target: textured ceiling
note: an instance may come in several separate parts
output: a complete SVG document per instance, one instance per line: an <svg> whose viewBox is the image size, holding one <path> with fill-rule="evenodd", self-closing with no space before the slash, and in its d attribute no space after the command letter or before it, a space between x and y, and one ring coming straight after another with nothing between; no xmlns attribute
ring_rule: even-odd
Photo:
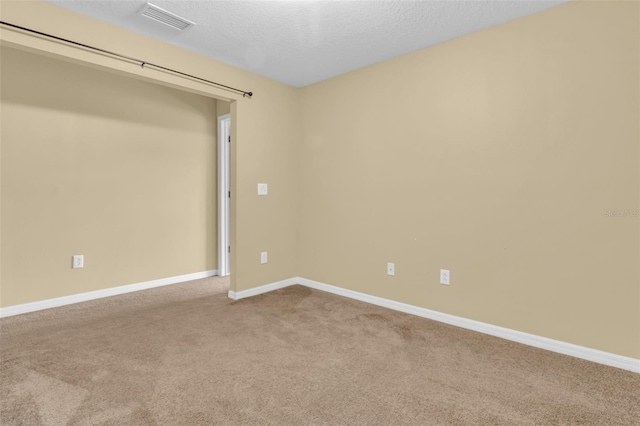
<svg viewBox="0 0 640 426"><path fill-rule="evenodd" d="M388 59L483 29L563 3L568 0L543 1L539 0L475 0L471 1L355 0L288 0L274 1L262 0L210 1L176 0L150 0L153 4L196 23L193 27L181 33L163 24L152 21L136 13L146 4L145 0L49 0L50 2L109 23L153 37L180 47L297 87L307 85Z"/></svg>

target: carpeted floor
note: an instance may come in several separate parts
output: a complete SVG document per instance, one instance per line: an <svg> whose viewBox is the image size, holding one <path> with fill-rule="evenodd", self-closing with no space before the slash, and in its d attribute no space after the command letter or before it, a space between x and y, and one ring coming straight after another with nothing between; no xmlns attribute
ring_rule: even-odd
<svg viewBox="0 0 640 426"><path fill-rule="evenodd" d="M640 375L541 350L298 286L235 302L227 298L228 280L209 278L0 320L0 384L1 424L6 425L338 425L537 424L640 425Z"/></svg>

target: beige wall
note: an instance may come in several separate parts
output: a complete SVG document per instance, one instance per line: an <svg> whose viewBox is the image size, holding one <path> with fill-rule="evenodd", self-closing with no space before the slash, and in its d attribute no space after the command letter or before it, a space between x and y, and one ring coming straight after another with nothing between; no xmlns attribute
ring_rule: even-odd
<svg viewBox="0 0 640 426"><path fill-rule="evenodd" d="M300 132L298 106L299 96L296 89L158 41L83 16L43 1L2 1L0 15L3 20L178 69L182 71L254 92L253 98L249 99L225 90L114 59L4 29L0 30L3 45L86 65L141 80L231 102L233 144L231 165L232 209L231 235L233 251L231 261L232 289L238 291L297 275L296 263L297 243L297 163ZM1 294L14 294L1 302L4 306L61 296L78 291L89 291L96 288L79 281L37 282L38 289L9 290L13 285L8 278L17 275L16 268L20 267L21 280L31 279L33 272L23 270L26 264L32 269L54 268L61 271L60 277L86 275L99 264L103 267L98 286L127 284L164 277L170 274L200 272L204 265L199 255L197 262L181 261L165 268L157 258L151 266L147 261L155 252L137 251L136 255L145 261L144 266L131 266L132 274L126 279L116 279L113 269L118 267L113 258L102 257L99 251L85 252L87 265L83 271L70 271L70 255L76 254L77 244L51 226L49 238L54 238L61 251L48 253L45 265L15 259L14 244L29 244L33 241L13 241L7 230L28 229L41 219L2 213L2 271ZM5 168L8 164L4 133L2 139L2 207L5 211L9 192L5 192ZM104 202L104 209L117 210L86 184L75 182L83 191L83 197L91 197L95 203ZM258 197L255 190L257 182L269 182L270 197ZM121 160L131 169L136 160L142 161L145 157L134 151ZM180 104L177 109L194 110L180 95L164 94ZM110 245L114 251L125 250L117 240L109 239L105 244ZM168 132L169 125L182 129L186 124L170 119L163 129ZM269 251L269 264L260 265L260 251ZM143 203L141 198L136 205L118 204L119 209L139 208ZM78 152L68 149L54 154L63 157L65 153L73 158ZM50 186L47 196L61 197L59 190ZM200 256L205 256L206 247L203 235ZM28 178L42 181L47 179L42 175ZM35 168L34 173L46 172L45 168ZM88 175L91 171L83 164L79 164ZM92 240L91 244L97 248L101 242ZM171 233L179 233L180 229L166 229ZM164 161L159 158L152 158L152 163ZM6 120L3 107L3 133ZM128 223L120 222L121 227L127 229ZM73 204L68 209L76 214ZM3 54L2 63L9 62ZM33 129L42 132L46 129Z"/></svg>
<svg viewBox="0 0 640 426"><path fill-rule="evenodd" d="M216 144L216 100L209 98L9 48L1 48L2 116L2 233L4 250L2 254L2 305L6 306L155 279L217 269ZM79 270L70 269L73 254L84 254L86 268Z"/></svg>
<svg viewBox="0 0 640 426"><path fill-rule="evenodd" d="M526 332L640 359L639 217L605 217L605 209L639 209L639 3L574 2L302 89L303 143L301 158L301 276L346 288ZM439 285L439 268L451 269L451 287ZM396 277L386 277L386 262L395 262Z"/></svg>

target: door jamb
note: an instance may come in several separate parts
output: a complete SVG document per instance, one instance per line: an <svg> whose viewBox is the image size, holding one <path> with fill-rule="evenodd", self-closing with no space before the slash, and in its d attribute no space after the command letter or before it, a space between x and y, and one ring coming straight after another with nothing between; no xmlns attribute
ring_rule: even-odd
<svg viewBox="0 0 640 426"><path fill-rule="evenodd" d="M230 274L229 262L230 254L229 218L230 198L230 184L229 177L231 122L231 114L218 116L218 251L219 255L218 264L218 276L226 276Z"/></svg>

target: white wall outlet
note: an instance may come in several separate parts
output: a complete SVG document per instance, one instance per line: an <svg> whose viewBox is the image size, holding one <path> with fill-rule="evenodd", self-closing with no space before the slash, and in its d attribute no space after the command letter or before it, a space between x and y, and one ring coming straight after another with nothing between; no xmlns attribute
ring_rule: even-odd
<svg viewBox="0 0 640 426"><path fill-rule="evenodd" d="M441 269L440 272L440 284L446 285L450 285L450 272L449 270Z"/></svg>
<svg viewBox="0 0 640 426"><path fill-rule="evenodd" d="M395 274L395 267L394 263L387 263L387 275L392 276L396 275Z"/></svg>
<svg viewBox="0 0 640 426"><path fill-rule="evenodd" d="M266 183L258 183L258 195L268 195L268 184Z"/></svg>
<svg viewBox="0 0 640 426"><path fill-rule="evenodd" d="M267 252L261 252L261 264L266 264L268 261L268 256Z"/></svg>
<svg viewBox="0 0 640 426"><path fill-rule="evenodd" d="M84 264L84 262L83 255L74 255L72 259L72 268L75 269L83 268Z"/></svg>

